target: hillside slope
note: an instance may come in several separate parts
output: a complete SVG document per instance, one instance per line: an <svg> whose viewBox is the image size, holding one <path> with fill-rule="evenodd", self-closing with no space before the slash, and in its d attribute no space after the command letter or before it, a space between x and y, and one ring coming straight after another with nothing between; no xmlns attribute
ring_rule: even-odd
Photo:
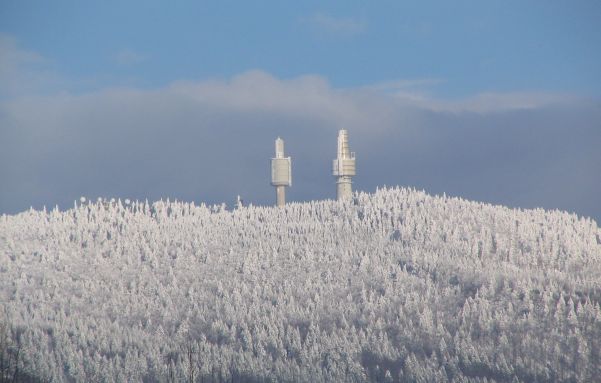
<svg viewBox="0 0 601 383"><path fill-rule="evenodd" d="M61 381L249 381L473 381L601 381L601 231L594 221L561 212L511 209L452 198L431 196L419 191L399 188L361 194L349 202L323 201L289 204L285 208L245 207L233 211L178 202L135 203L105 202L87 203L66 211L30 211L0 218L0 319L9 325L10 355L20 348L20 370L43 379Z"/></svg>

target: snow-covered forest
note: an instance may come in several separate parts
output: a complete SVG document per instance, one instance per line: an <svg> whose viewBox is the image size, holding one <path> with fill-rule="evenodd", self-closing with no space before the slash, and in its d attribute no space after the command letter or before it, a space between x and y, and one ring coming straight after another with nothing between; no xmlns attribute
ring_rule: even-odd
<svg viewBox="0 0 601 383"><path fill-rule="evenodd" d="M283 208L249 206L236 209L165 201L152 203L115 200L79 203L68 211L28 211L14 216L0 216L0 381L18 376L25 380L95 382L248 382L278 381L285 382L588 382L601 381L601 231L593 220L558 211L510 209L402 188L355 194L353 200L292 203Z"/></svg>

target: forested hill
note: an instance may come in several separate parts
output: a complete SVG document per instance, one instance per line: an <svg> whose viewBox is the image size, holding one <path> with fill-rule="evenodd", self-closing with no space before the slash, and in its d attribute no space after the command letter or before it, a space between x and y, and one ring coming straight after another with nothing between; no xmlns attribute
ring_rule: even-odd
<svg viewBox="0 0 601 383"><path fill-rule="evenodd" d="M134 203L103 201L82 204L66 211L30 211L0 218L0 321L4 324L2 378L13 377L17 359L20 376L43 380L89 382L98 381L297 382L468 382L601 382L601 231L594 221L563 212L538 210L516 210L398 188L356 194L352 202L320 201L288 204L285 208L245 207L234 210L178 202Z"/></svg>

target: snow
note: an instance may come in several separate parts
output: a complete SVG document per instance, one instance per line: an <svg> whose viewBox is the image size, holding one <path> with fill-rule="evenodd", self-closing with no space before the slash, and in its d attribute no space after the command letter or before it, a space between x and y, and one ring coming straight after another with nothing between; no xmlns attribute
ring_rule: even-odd
<svg viewBox="0 0 601 383"><path fill-rule="evenodd" d="M0 321L7 326L9 356L20 350L19 373L53 381L307 381L485 381L601 381L601 231L594 221L559 211L510 209L402 188L382 189L373 194L357 193L351 201L318 201L288 204L283 208L250 206L228 211L225 207L166 201L149 202L112 200L86 201L67 211L30 211L0 218Z"/></svg>

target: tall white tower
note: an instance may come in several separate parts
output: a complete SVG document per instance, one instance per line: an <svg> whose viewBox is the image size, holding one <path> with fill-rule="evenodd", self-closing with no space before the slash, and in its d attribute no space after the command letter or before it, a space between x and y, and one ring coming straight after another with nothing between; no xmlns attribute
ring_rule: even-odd
<svg viewBox="0 0 601 383"><path fill-rule="evenodd" d="M348 132L344 129L340 129L338 136L337 158L333 160L333 174L337 179L337 199L340 200L351 198L352 194L352 184L351 177L356 175L355 156L355 152L350 152L348 142Z"/></svg>
<svg viewBox="0 0 601 383"><path fill-rule="evenodd" d="M271 185L276 187L276 206L285 206L285 187L291 186L291 157L284 157L284 141L278 137L275 141L275 158L271 158Z"/></svg>

